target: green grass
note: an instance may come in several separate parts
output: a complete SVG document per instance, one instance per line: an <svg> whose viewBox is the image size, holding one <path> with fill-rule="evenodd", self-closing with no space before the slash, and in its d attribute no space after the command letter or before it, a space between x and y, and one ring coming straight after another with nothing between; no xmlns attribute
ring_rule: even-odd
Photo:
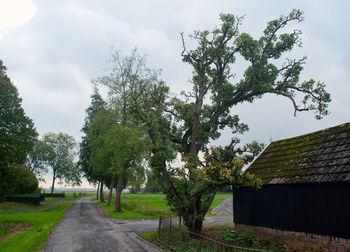
<svg viewBox="0 0 350 252"><path fill-rule="evenodd" d="M122 212L115 212L115 193L112 201L111 206L107 206L107 202L108 198L105 197L106 203L102 203L98 201L98 203L108 214L114 218L119 219L126 219L153 218L157 218L161 215L166 215L170 214L170 210L166 203L165 195L161 194L128 194L130 193L124 194L123 192L122 197ZM146 199L147 201L148 213L145 207L146 203ZM141 211L138 204L138 203L139 199L140 201Z"/></svg>
<svg viewBox="0 0 350 252"><path fill-rule="evenodd" d="M32 225L34 226L25 232L17 234L13 236L7 236L4 233L0 238L0 251L9 251L13 252L28 251L37 251L46 244L46 240L54 227L58 225L63 217L66 210L72 204L64 204L45 206L38 206L16 203L5 202L0 204L0 234L2 229L6 231L6 223L22 223Z"/></svg>
<svg viewBox="0 0 350 252"><path fill-rule="evenodd" d="M161 194L136 194L122 193L122 212L115 212L115 193L112 201L111 206L107 206L107 197L105 197L106 203L102 203L98 201L98 203L108 214L114 218L119 219L157 218L161 215L170 215L170 210L165 198L165 195ZM230 194L217 194L210 208L214 208L224 200L233 195ZM147 199L148 213L145 208L145 203ZM140 199L141 210L140 210L138 202ZM207 215L212 215L211 213Z"/></svg>
<svg viewBox="0 0 350 252"><path fill-rule="evenodd" d="M49 203L52 202L74 202L78 200L82 197L91 197L95 195L95 193L93 192L66 192L64 198L56 197L45 197L45 202Z"/></svg>
<svg viewBox="0 0 350 252"><path fill-rule="evenodd" d="M223 194L216 194L214 199L211 205L211 207L212 209L219 205L222 201L228 199L226 198L232 197L232 193L230 194L226 194L227 193Z"/></svg>

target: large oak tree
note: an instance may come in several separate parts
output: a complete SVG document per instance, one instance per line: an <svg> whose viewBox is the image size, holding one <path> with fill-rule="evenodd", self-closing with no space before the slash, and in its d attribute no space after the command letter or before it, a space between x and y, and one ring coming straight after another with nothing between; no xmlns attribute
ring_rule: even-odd
<svg viewBox="0 0 350 252"><path fill-rule="evenodd" d="M151 165L154 172L162 176L167 185L166 191L168 202L177 213L183 217L186 226L193 232L200 232L203 220L217 191L224 185L231 184L239 186L245 183L259 187L259 180L247 173L242 174L241 169L245 161L251 160L247 152L254 156L261 147L256 142L237 150L235 137L248 130L247 126L241 123L238 116L232 114L232 109L240 103L251 103L267 94L273 94L285 97L290 100L295 112L308 111L315 111L317 120L328 114L328 104L331 100L324 83L313 80L300 81L300 75L307 58L283 60L284 55L301 44L300 30L289 32L287 28L290 23L303 21L303 12L294 9L290 14L269 22L261 37L256 39L246 33L241 33L239 29L243 19L230 14L220 14L221 25L211 30L196 31L191 36L197 46L192 49L187 49L185 38L181 35L183 47L182 56L184 62L192 66L193 75L191 81L192 91L182 93L185 98L171 97L168 87L162 81L155 81L149 85L144 85L134 97L134 111L140 121L148 132L152 154ZM208 145L211 141L219 138L224 127L232 129L233 141L224 147L209 149ZM237 59L244 61L248 65L241 78L235 79L234 67ZM176 157L176 152L180 152L185 166L175 168L168 164ZM201 153L205 153L204 160L200 158Z"/></svg>

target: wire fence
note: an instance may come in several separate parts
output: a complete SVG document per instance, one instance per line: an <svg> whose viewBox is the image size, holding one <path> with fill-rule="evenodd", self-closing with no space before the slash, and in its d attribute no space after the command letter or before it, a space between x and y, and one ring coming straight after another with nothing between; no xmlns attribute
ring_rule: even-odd
<svg viewBox="0 0 350 252"><path fill-rule="evenodd" d="M230 244L225 243L223 233L216 238L208 237L202 234L195 233L188 230L183 224L181 218L175 216L165 217L159 217L158 237L157 241L167 247L169 250L177 252L178 251L201 251L205 252L212 251L222 251L226 252L237 251L245 251L266 252L266 250L257 249L237 246Z"/></svg>

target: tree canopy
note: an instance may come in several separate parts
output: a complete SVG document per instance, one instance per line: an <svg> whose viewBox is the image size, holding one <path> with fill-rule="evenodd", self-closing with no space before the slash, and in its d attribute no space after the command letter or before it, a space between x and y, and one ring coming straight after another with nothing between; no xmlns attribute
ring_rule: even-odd
<svg viewBox="0 0 350 252"><path fill-rule="evenodd" d="M103 85L108 88L109 100L108 109L100 112L98 116L95 117L94 122L90 129L90 135L94 138L93 145L95 146L91 154L91 160L99 160L100 165L103 163L110 167L109 170L112 177L111 188L113 183L114 177L118 175L118 180L116 188L116 211L121 211L121 193L125 179L130 180L135 187L143 178L144 169L141 163L144 157L145 149L145 140L144 133L138 125L131 112L134 101L132 99L141 86L139 82L146 82L153 76L149 69L145 66L144 58L138 55L135 48L130 56L124 57L117 51L113 51L109 62L110 66L109 73L98 78L93 83Z"/></svg>
<svg viewBox="0 0 350 252"><path fill-rule="evenodd" d="M249 129L231 110L238 104L246 102L251 103L267 94L277 94L290 100L296 113L303 111L315 111L317 120L328 114L328 104L331 100L324 83L314 80L300 81L300 74L307 58L282 60L282 56L301 45L300 31L284 32L290 23L303 21L303 13L299 10L293 10L289 15L280 17L268 23L261 37L256 39L246 33L240 33L240 26L243 19L230 14L220 14L221 25L211 30L195 31L190 37L196 44L196 48L188 49L183 34L181 34L183 48L182 55L183 61L191 66L193 75L191 80L192 92L182 92L183 97L175 97L170 94L169 89L162 81L153 79L151 84L143 82L143 88L139 88L134 97L134 113L149 135L152 154L150 165L155 173L161 174L167 185L166 195L169 203L174 210L184 218L185 225L194 232L200 232L203 219L217 191L225 185L239 186L244 184L259 187L259 180L247 173L242 174L242 167L259 153L263 146L255 142L238 148L239 136ZM211 141L219 138L224 127L231 129L233 137L228 146L208 148ZM248 66L240 79L235 79L234 66L238 58L247 62ZM174 167L170 165L177 152L181 154L184 165L180 167ZM199 157L204 154L204 158Z"/></svg>
<svg viewBox="0 0 350 252"><path fill-rule="evenodd" d="M81 130L83 134L81 143L80 144L79 159L78 163L88 181L92 183L97 183L101 180L101 176L95 173L96 169L90 161L91 149L91 142L88 136L91 124L94 118L99 112L103 110L106 105L105 101L102 98L98 91L97 87L95 85L93 93L91 96L91 102L89 106L86 110L86 115L84 125Z"/></svg>
<svg viewBox="0 0 350 252"><path fill-rule="evenodd" d="M60 184L64 182L73 186L80 185L81 181L80 179L81 171L80 169L74 161L76 154L76 143L73 137L67 134L63 133L47 133L42 136L42 140L38 141L30 156L35 157L36 163L45 168L45 170L51 169L52 173L52 181L51 192L53 192L56 180L57 178Z"/></svg>
<svg viewBox="0 0 350 252"><path fill-rule="evenodd" d="M22 101L18 94L17 88L12 83L6 72L6 68L0 59L0 180L2 181L0 184L0 194L12 193L13 184L11 184L11 177L18 175L15 168L20 165L24 164L28 153L30 152L38 135L33 122L25 113L21 105Z"/></svg>

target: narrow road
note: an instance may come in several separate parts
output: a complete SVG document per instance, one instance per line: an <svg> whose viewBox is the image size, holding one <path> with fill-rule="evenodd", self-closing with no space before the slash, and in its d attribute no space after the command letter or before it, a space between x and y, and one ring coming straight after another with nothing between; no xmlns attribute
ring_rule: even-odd
<svg viewBox="0 0 350 252"><path fill-rule="evenodd" d="M125 252L131 252L162 251L146 243L139 238L136 233L158 229L158 219L136 219L120 220L105 217L95 202L90 198L84 197L73 204L67 211L63 219L50 236L46 245L40 252L74 252L104 251ZM216 217L208 217L204 224L209 224L232 223L232 216L220 216Z"/></svg>

